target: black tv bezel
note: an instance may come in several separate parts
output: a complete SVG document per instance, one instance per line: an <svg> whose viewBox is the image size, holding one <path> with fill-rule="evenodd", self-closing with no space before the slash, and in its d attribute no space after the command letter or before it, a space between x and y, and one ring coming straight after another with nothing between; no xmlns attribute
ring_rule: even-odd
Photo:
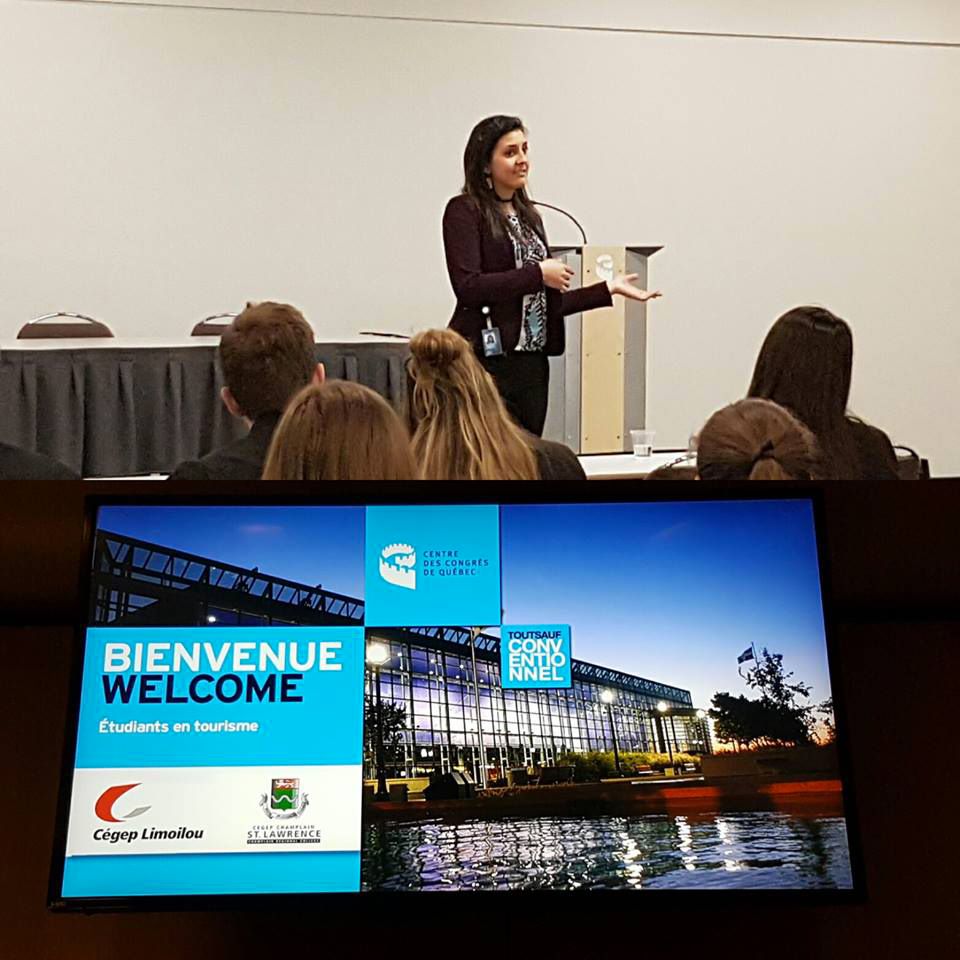
<svg viewBox="0 0 960 960"><path fill-rule="evenodd" d="M156 482L135 481L123 483L94 483L84 497L82 553L71 654L71 668L47 905L57 912L258 911L322 909L340 917L356 917L376 909L378 917L402 916L414 901L433 896L434 891L367 891L324 893L197 894L67 898L62 895L67 831L76 751L86 628L88 624L92 549L98 511L103 506L351 506L436 504L504 504L806 500L812 505L824 627L852 882L851 888L754 888L718 889L565 890L449 891L477 907L512 904L536 911L537 907L593 914L599 911L631 909L724 910L748 904L771 906L863 903L867 896L843 688L839 674L830 580L829 552L822 483L657 484L638 481L592 483L420 482L413 484L363 483L179 484L160 487Z"/></svg>

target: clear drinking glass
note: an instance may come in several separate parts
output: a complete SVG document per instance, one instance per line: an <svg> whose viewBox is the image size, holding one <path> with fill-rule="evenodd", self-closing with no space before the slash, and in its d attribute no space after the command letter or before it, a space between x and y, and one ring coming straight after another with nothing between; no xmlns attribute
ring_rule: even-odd
<svg viewBox="0 0 960 960"><path fill-rule="evenodd" d="M630 432L634 456L641 457L649 457L652 453L653 443L656 431L643 429L644 430L631 430Z"/></svg>

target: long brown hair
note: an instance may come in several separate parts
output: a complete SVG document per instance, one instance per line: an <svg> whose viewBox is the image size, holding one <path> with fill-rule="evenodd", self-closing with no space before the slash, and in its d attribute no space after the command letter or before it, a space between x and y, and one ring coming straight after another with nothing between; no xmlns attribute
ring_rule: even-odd
<svg viewBox="0 0 960 960"><path fill-rule="evenodd" d="M476 479L528 480L539 479L537 463L528 438L509 416L493 380L477 359L469 343L455 331L446 329L422 331L410 341L411 358L408 369L412 379L411 415L416 426L411 445L423 479L471 480Z"/></svg>
<svg viewBox="0 0 960 960"><path fill-rule="evenodd" d="M697 469L701 480L809 480L822 477L819 453L815 437L808 429L786 410L771 401L760 399L745 399L723 408L712 415L702 429L697 440Z"/></svg>
<svg viewBox="0 0 960 960"><path fill-rule="evenodd" d="M265 480L412 480L417 476L406 428L391 407L377 394L365 386L347 381L332 380L321 384L312 384L301 391L292 399L276 428L266 459L263 475Z"/></svg>
<svg viewBox="0 0 960 960"><path fill-rule="evenodd" d="M847 421L847 406L851 384L853 352L852 332L848 324L825 308L813 306L799 306L788 311L778 319L768 333L758 355L748 396L772 400L792 412L815 434L823 454L825 472L830 479L856 479L860 477L857 456Z"/></svg>
<svg viewBox="0 0 960 960"><path fill-rule="evenodd" d="M462 193L472 198L482 213L494 237L502 237L508 232L508 225L494 190L488 183L486 169L490 162L495 148L501 137L516 130L527 132L520 118L496 114L481 121L471 131L464 153L463 162L465 179ZM513 204L519 218L527 223L546 242L542 220L533 202L522 187L514 192Z"/></svg>

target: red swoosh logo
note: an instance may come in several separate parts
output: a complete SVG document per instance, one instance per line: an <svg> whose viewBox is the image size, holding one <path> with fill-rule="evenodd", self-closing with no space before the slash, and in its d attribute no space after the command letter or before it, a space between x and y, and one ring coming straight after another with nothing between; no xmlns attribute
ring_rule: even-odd
<svg viewBox="0 0 960 960"><path fill-rule="evenodd" d="M112 808L115 802L124 794L135 787L141 785L138 783L130 783L132 784L119 785L113 786L104 791L98 799L95 806L95 813L102 821L118 823L123 821L113 815Z"/></svg>

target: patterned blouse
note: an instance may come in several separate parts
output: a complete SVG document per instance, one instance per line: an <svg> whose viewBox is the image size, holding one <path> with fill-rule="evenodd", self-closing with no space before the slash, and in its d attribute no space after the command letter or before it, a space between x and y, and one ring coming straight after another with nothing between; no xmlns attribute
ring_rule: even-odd
<svg viewBox="0 0 960 960"><path fill-rule="evenodd" d="M545 349L547 308L545 290L542 286L536 293L524 295L522 305L522 326L519 340L515 350L522 352L541 352ZM534 262L538 263L546 259L549 255L547 248L537 233L514 213L507 216L510 237L514 250L515 262L518 269L528 263Z"/></svg>

